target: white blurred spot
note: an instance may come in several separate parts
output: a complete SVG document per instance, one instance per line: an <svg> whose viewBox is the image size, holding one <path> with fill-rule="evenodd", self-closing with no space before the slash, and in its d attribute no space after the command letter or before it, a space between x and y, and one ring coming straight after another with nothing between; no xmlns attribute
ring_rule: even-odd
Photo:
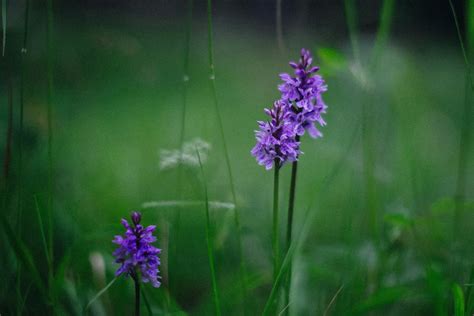
<svg viewBox="0 0 474 316"><path fill-rule="evenodd" d="M103 256L98 252L91 252L89 256L89 262L90 262L94 278L100 283L103 283L105 280L105 262Z"/></svg>
<svg viewBox="0 0 474 316"><path fill-rule="evenodd" d="M159 208L166 207L187 206L197 206L202 205L205 201L193 200L186 201L180 200L169 200L167 201L150 201L142 203L142 208ZM220 210L218 209L227 210L231 210L235 209L235 205L233 203L220 201L209 201L209 205L210 209Z"/></svg>
<svg viewBox="0 0 474 316"><path fill-rule="evenodd" d="M199 160L196 154L196 150L198 151L201 159L201 163L203 163L207 160L209 152L212 147L211 144L199 138L195 138L194 140L184 143L181 149L169 150L164 149L160 151L160 170L170 169L176 167L180 164L192 167L199 167Z"/></svg>

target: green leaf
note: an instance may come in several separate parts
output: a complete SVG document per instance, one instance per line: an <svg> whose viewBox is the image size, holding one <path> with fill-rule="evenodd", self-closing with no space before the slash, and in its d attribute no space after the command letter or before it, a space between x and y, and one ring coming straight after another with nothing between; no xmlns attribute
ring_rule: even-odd
<svg viewBox="0 0 474 316"><path fill-rule="evenodd" d="M381 289L370 296L365 300L358 304L354 309L354 313L359 314L364 314L370 311L393 303L398 301L409 294L408 288L404 287L393 287L389 288L385 288Z"/></svg>
<svg viewBox="0 0 474 316"><path fill-rule="evenodd" d="M473 315L474 313L474 266L472 266L469 280L469 284L467 285L466 298L466 309L467 315Z"/></svg>
<svg viewBox="0 0 474 316"><path fill-rule="evenodd" d="M464 316L465 314L465 305L464 294L462 288L457 284L453 284L452 289L454 300L454 316Z"/></svg>
<svg viewBox="0 0 474 316"><path fill-rule="evenodd" d="M322 70L327 75L331 75L346 68L347 68L347 60L344 54L333 48L326 47L322 48L319 48L316 53L319 58Z"/></svg>
<svg viewBox="0 0 474 316"><path fill-rule="evenodd" d="M412 225L414 221L406 215L405 214L397 213L394 213L390 214L386 214L384 217L384 221L394 226L403 227L408 227Z"/></svg>
<svg viewBox="0 0 474 316"><path fill-rule="evenodd" d="M39 205L38 199L36 195L34 197L35 203L35 207L38 219L39 229L40 227L40 232L46 259L48 263L49 265L51 261L49 254L45 235L43 222Z"/></svg>
<svg viewBox="0 0 474 316"><path fill-rule="evenodd" d="M455 200L451 197L446 197L438 200L434 203L432 204L430 209L432 213L436 214L440 214L453 213L455 208Z"/></svg>

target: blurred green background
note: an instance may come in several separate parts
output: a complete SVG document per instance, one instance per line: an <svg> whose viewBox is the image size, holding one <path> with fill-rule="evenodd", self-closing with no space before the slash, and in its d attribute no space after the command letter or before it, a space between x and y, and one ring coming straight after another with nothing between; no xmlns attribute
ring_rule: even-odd
<svg viewBox="0 0 474 316"><path fill-rule="evenodd" d="M211 207L218 284L223 315L260 315L272 288L271 226L273 173L258 165L249 153L255 142L256 121L266 118L262 110L278 98L279 73L291 71L287 61L296 60L302 46L311 50L330 89L324 96L328 111L322 139L303 138L296 195L295 228L296 236L306 222L310 230L293 256L293 279L289 310L290 315L455 315L455 283L463 292L466 316L474 312L474 242L472 92L449 1L299 1L216 1L212 10L217 101L222 119L242 228L243 255L249 284L248 298L243 300L239 291L239 256L233 207ZM0 151L4 164L2 180L3 219L15 233L0 232L0 315L38 315L131 315L133 308L133 282L121 277L85 311L86 304L113 278L117 267L112 256L114 235L124 233L119 221L133 210L142 210L144 225L155 224L162 257L164 284L159 290L144 286L150 309L155 315L168 314L212 315L214 311L205 238L203 178L196 164L174 164L168 160L183 144L202 140L205 179L211 201L233 203L222 138L209 77L206 2L195 0L189 27L189 1L53 1L52 51L52 130L54 275L51 287L37 209L48 234L48 79L47 2L30 1L26 53L22 54L26 1L5 1L5 56L1 58L0 111ZM454 3L469 62L474 26L473 1ZM282 167L280 201L282 246L284 238L291 166ZM30 254L42 282L52 294L54 309L39 288L21 254ZM21 98L24 106L23 133L20 128ZM190 34L188 55L186 31ZM23 156L19 165L20 142ZM276 19L281 4L281 20Z"/></svg>

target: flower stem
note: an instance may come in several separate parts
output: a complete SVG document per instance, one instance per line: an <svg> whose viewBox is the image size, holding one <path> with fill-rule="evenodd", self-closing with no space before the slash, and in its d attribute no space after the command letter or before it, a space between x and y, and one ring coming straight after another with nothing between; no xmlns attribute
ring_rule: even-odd
<svg viewBox="0 0 474 316"><path fill-rule="evenodd" d="M53 284L54 280L54 268L53 221L53 151L52 147L53 133L52 117L53 105L53 39L53 0L47 0L47 27L46 31L47 39L47 122L48 138L47 143L48 171L48 232L48 239L50 260L48 270L48 279L49 291L51 302L53 312L54 310L55 300Z"/></svg>
<svg viewBox="0 0 474 316"><path fill-rule="evenodd" d="M278 160L279 159L275 159L274 164L274 181L273 204L273 233L272 237L273 245L273 280L275 281L278 273L279 267L279 244L278 221L279 196L279 174L280 164Z"/></svg>
<svg viewBox="0 0 474 316"><path fill-rule="evenodd" d="M287 223L286 242L286 251L289 251L290 245L291 247L292 233L293 219L295 199L296 185L298 161L294 161L292 164L292 168L291 177L289 198L288 215ZM291 285L292 265L290 260L288 268L288 271L286 279L286 286L284 306L288 306L289 302L290 290ZM300 136L296 136L296 140L299 141ZM288 314L288 308L287 310L286 314Z"/></svg>
<svg viewBox="0 0 474 316"><path fill-rule="evenodd" d="M133 277L133 278L135 285L135 316L139 316L140 314L140 283L137 275L135 274Z"/></svg>
<svg viewBox="0 0 474 316"><path fill-rule="evenodd" d="M218 286L217 281L215 266L214 250L213 243L213 232L211 231L211 227L209 209L209 204L208 191L204 171L201 161L200 155L198 150L196 148L196 152L202 176L203 182L205 203L206 221L206 227L205 225L206 233L206 239L208 256L210 268L212 285L214 302L215 306L215 315L220 316L221 312Z"/></svg>

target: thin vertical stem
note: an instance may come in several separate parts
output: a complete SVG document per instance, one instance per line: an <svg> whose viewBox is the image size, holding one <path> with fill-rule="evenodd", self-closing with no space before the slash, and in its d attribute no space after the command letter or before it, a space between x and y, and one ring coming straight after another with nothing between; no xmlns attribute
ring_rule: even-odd
<svg viewBox="0 0 474 316"><path fill-rule="evenodd" d="M213 234L211 233L211 229L209 209L209 202L208 193L205 175L200 156L199 152L196 148L196 152L201 171L203 182L205 203L206 223L205 227L206 231L206 238L208 258L209 262L212 282L213 296L215 307L215 311L216 315L220 316L221 314L219 295L216 273L215 269L215 265L213 241Z"/></svg>
<svg viewBox="0 0 474 316"><path fill-rule="evenodd" d="M237 201L234 183L229 154L227 147L222 119L218 103L215 81L215 68L214 64L213 41L212 10L212 0L207 0L207 7L208 29L208 56L210 72L210 82L214 103L216 113L218 120L218 124L222 142L223 144L224 152L229 179L232 198L232 202L235 204L234 213L234 221L236 228L238 253L240 258L240 279L242 291L242 302L244 306L244 313L246 309L245 306L246 306L245 301L247 297L247 290L246 271L243 254L242 239L242 232L238 210Z"/></svg>
<svg viewBox="0 0 474 316"><path fill-rule="evenodd" d="M5 55L6 41L6 37L7 19L7 0L2 0L2 54L3 58Z"/></svg>
<svg viewBox="0 0 474 316"><path fill-rule="evenodd" d="M52 124L53 80L53 39L52 35L53 29L53 0L47 0L47 80L48 89L47 94L47 107L48 129L48 237L50 261L49 264L49 275L48 277L51 300L54 308L53 286L54 270L53 220L53 163L52 142L53 138L52 131Z"/></svg>
<svg viewBox="0 0 474 316"><path fill-rule="evenodd" d="M28 29L29 4L29 0L25 0L24 19L23 45L21 49L20 70L20 94L19 98L20 108L20 114L18 148L18 188L17 211L17 232L20 239L22 235L22 208L23 190L22 186L23 174L22 176L23 168L23 152L24 122L24 88L25 66L25 59L27 39ZM18 261L17 268L17 289L20 289L21 285L21 265ZM16 312L21 315L21 307Z"/></svg>
<svg viewBox="0 0 474 316"><path fill-rule="evenodd" d="M353 52L354 58L356 63L360 63L360 51L358 38L357 33L357 14L354 0L344 0L345 7L346 19L349 31L349 35Z"/></svg>
<svg viewBox="0 0 474 316"><path fill-rule="evenodd" d="M290 183L289 201L288 212L287 224L286 239L286 252L288 252L291 244L292 238L292 234L293 218L295 201L296 185L297 175L298 161L294 161L292 164L291 178ZM286 279L285 290L285 297L284 306L289 306L289 299L291 287L292 266L292 262L290 258ZM296 141L299 142L300 140L300 135L296 135ZM285 310L285 314L289 314L289 308Z"/></svg>
<svg viewBox="0 0 474 316"><path fill-rule="evenodd" d="M276 32L278 47L281 53L285 50L285 46L283 38L282 23L282 0L276 0Z"/></svg>
<svg viewBox="0 0 474 316"><path fill-rule="evenodd" d="M188 0L187 8L188 10L186 25L184 46L183 67L182 101L181 126L179 137L179 149L182 156L183 143L184 143L186 120L187 100L187 96L189 77L189 66L190 44L193 9L193 0ZM178 266L178 262L179 258L177 248L179 243L179 239L181 222L181 209L179 206L176 211L175 224L173 235L174 235L172 247L172 253L170 257L173 262L168 266L170 266L176 269ZM184 200L184 191L182 187L183 179L183 164L182 166L183 156L178 166L178 183L179 199ZM172 292L176 295L179 288L177 281L169 282L170 274L168 269L168 276L167 280L168 284L173 284ZM168 302L169 304L169 297Z"/></svg>
<svg viewBox="0 0 474 316"><path fill-rule="evenodd" d="M19 99L20 111L19 128L18 151L18 198L17 203L18 221L17 230L20 237L21 233L22 207L22 188L23 156L23 148L24 126L24 95L25 73L25 59L27 51L26 45L27 45L28 24L29 12L29 0L25 0L24 19L23 45L21 49L20 72L20 92Z"/></svg>
<svg viewBox="0 0 474 316"><path fill-rule="evenodd" d="M275 281L278 273L279 267L280 258L279 251L279 209L279 178L280 164L278 159L275 159L274 164L274 179L273 202L273 227L272 231L273 255L273 280Z"/></svg>
<svg viewBox="0 0 474 316"><path fill-rule="evenodd" d="M135 316L139 316L140 314L140 283L139 279L137 275L134 275L133 278L135 286Z"/></svg>
<svg viewBox="0 0 474 316"><path fill-rule="evenodd" d="M395 0L384 0L382 5L380 17L380 23L377 32L371 60L372 66L374 67L378 64L378 60L381 54L383 48L387 40L389 33L392 20L395 3Z"/></svg>
<svg viewBox="0 0 474 316"><path fill-rule="evenodd" d="M467 44L467 48L465 47L458 21L455 9L451 0L449 0L449 3L455 24L457 33L463 56L466 68L466 78L465 99L463 111L463 116L461 130L461 135L459 143L459 151L457 171L457 176L455 198L456 202L454 226L453 232L455 233L459 228L459 224L462 223L462 219L464 211L464 205L467 177L467 171L468 157L471 134L472 106L474 86L470 61L474 53L474 22L471 20L474 19L474 1L470 0L467 3L466 26Z"/></svg>
<svg viewBox="0 0 474 316"><path fill-rule="evenodd" d="M3 167L3 175L6 187L8 188L9 177L11 162L11 154L13 123L13 113L12 84L10 74L8 74L7 85L7 96L8 104L7 102L8 112L8 119L6 137L5 151L5 155ZM6 197L9 194L7 193Z"/></svg>

